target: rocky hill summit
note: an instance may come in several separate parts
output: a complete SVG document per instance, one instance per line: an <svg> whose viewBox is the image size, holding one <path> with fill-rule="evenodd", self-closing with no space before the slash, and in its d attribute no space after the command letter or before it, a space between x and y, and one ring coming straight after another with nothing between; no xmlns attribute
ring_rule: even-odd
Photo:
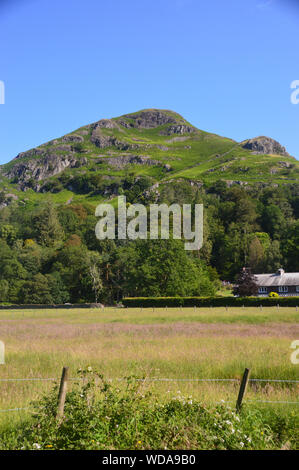
<svg viewBox="0 0 299 470"><path fill-rule="evenodd" d="M189 181L196 185L223 179L229 185L237 183L244 185L256 182L266 183L295 182L299 180L299 162L291 157L280 143L268 137L262 136L239 143L231 139L197 129L179 114L169 110L153 109L147 109L113 118L100 120L82 127L68 134L20 154L7 164L0 167L0 193L3 186L8 194L32 190L39 192L60 192L65 190L87 194L91 188L98 194L116 194L117 190L124 182L128 175L137 181L141 178L147 178L153 187L175 181ZM281 157L278 161L276 155Z"/></svg>
<svg viewBox="0 0 299 470"><path fill-rule="evenodd" d="M248 149L257 154L269 154L287 156L291 156L287 152L285 148L280 143L273 139L265 136L261 136L245 141L243 144L243 148Z"/></svg>

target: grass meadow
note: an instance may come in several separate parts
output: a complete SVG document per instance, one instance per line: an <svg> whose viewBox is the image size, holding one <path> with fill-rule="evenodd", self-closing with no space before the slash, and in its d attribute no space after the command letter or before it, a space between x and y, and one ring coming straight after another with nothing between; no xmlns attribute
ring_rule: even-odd
<svg viewBox="0 0 299 470"><path fill-rule="evenodd" d="M299 313L293 308L265 307L261 308L200 308L136 309L123 308L48 310L0 310L0 338L5 344L5 364L0 367L0 429L13 426L29 418L31 413L30 403L52 388L54 380L36 381L7 381L3 379L59 379L63 366L69 366L71 377L75 376L78 369L90 366L114 382L131 375L146 379L144 386L159 396L161 402L180 396L192 397L208 406L213 406L222 400L234 406L238 392L239 382L214 381L202 382L196 379L240 379L245 367L251 368L251 378L293 380L299 380L299 366L291 363L291 342L299 338ZM271 382L250 382L246 397L246 406L279 410L279 413L299 416L299 406L292 402L298 402L298 384ZM27 407L30 409L7 412L1 410ZM73 387L70 381L69 390Z"/></svg>

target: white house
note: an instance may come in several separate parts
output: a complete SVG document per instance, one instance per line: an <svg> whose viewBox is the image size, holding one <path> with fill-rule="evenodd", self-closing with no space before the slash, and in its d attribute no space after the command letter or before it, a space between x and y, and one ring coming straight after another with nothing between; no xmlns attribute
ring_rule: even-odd
<svg viewBox="0 0 299 470"><path fill-rule="evenodd" d="M299 296L299 272L295 273L286 273L283 269L279 269L276 273L272 274L259 274L255 275L255 279L258 286L258 296L267 296L271 292L275 292L282 296Z"/></svg>

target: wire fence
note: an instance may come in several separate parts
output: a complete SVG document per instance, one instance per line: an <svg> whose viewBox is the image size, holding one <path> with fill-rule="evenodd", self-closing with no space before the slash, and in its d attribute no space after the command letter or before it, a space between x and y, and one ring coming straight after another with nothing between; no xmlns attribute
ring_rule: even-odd
<svg viewBox="0 0 299 470"><path fill-rule="evenodd" d="M157 382L205 382L223 382L240 383L240 379L234 378L171 378L150 377L146 378L138 378L135 380L146 382L146 381ZM59 381L60 377L30 377L28 378L1 378L0 382L13 382L48 381L46 382L55 381ZM248 382L270 383L299 384L299 380L285 379L267 379L253 378L248 380ZM299 405L299 401L282 401L260 400L253 400L247 399L246 402L249 403L283 404ZM33 409L31 407L25 407L21 408L0 409L0 413L9 412L14 412ZM126 378L108 378L107 381L122 381ZM72 381L84 380L84 378L72 377L67 380ZM233 403L233 400L227 401L222 400L216 403Z"/></svg>
<svg viewBox="0 0 299 470"><path fill-rule="evenodd" d="M179 382L181 381L190 382L240 382L240 379L236 378L170 378L150 377L145 378L140 378L135 380L140 381L168 381ZM61 379L58 377L42 378L44 377L32 377L28 378L1 378L0 382L23 381L56 381ZM279 379L249 379L248 382L264 382L287 383L298 383L299 385L299 380ZM127 380L124 378L117 378L109 378L106 380L111 381L115 380L120 381ZM67 380L85 380L82 378L72 377Z"/></svg>

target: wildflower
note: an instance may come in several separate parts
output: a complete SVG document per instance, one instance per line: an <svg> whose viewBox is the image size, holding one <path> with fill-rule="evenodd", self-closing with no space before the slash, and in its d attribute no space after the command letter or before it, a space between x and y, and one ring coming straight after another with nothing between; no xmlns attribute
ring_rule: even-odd
<svg viewBox="0 0 299 470"><path fill-rule="evenodd" d="M50 445L46 445L47 449L48 448L54 447L53 446L49 444Z"/></svg>
<svg viewBox="0 0 299 470"><path fill-rule="evenodd" d="M240 446L243 447L244 447L244 443L242 442L240 442Z"/></svg>
<svg viewBox="0 0 299 470"><path fill-rule="evenodd" d="M37 443L34 443L33 446L33 448L38 449L42 448L41 447L41 445Z"/></svg>
<svg viewBox="0 0 299 470"><path fill-rule="evenodd" d="M87 369L88 372L91 372L92 371L92 367L90 366L88 366Z"/></svg>

